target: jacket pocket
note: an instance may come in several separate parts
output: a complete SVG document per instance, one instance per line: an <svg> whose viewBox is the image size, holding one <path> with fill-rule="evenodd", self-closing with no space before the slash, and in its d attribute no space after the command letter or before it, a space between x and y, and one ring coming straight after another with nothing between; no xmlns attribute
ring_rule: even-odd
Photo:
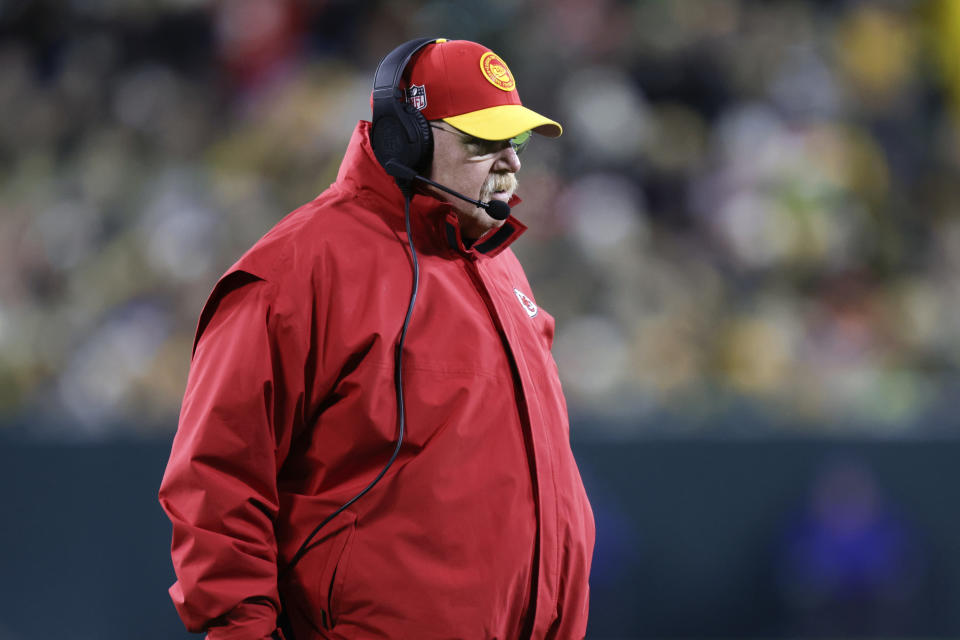
<svg viewBox="0 0 960 640"><path fill-rule="evenodd" d="M335 626L339 612L339 606L344 586L348 573L350 557L356 535L356 516L353 515L342 547L338 555L329 584L327 607L330 627Z"/></svg>
<svg viewBox="0 0 960 640"><path fill-rule="evenodd" d="M321 529L309 545L308 549L293 572L290 588L297 594L301 610L309 623L315 631L323 635L323 631L332 628L334 624L336 603L345 578L345 560L348 556L355 530L356 514L345 510Z"/></svg>

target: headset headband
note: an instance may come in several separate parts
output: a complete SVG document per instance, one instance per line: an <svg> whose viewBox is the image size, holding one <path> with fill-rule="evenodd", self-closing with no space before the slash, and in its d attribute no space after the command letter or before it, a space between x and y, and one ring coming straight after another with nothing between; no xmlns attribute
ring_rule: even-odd
<svg viewBox="0 0 960 640"><path fill-rule="evenodd" d="M420 38L400 45L383 58L376 71L372 98L373 110L370 137L372 148L377 159L385 169L389 163L406 167L414 173L424 171L429 165L433 152L433 140L431 128L422 114L409 102L400 87L404 71L413 55L427 45L439 41L435 38ZM391 173L404 193L410 192L411 179Z"/></svg>
<svg viewBox="0 0 960 640"><path fill-rule="evenodd" d="M375 73L373 92L374 110L378 101L387 99L404 101L405 97L399 88L405 68L414 54L426 45L437 42L438 38L421 38L401 44L386 56L380 63Z"/></svg>

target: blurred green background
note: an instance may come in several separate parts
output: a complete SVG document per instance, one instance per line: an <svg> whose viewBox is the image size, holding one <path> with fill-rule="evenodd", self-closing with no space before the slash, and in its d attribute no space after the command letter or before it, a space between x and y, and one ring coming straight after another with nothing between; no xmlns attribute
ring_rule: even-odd
<svg viewBox="0 0 960 640"><path fill-rule="evenodd" d="M523 159L516 215L531 229L515 246L540 304L558 319L554 350L572 414L572 437L597 514L598 534L590 637L960 636L960 549L956 509L960 332L960 3L953 0L822 1L698 0L355 1L337 0L0 0L0 461L9 516L1 529L0 639L175 637L179 624L163 591L173 578L166 555L169 528L154 500L184 388L196 316L219 274L275 222L331 183L355 121L368 118L373 70L383 54L407 39L423 36L473 39L493 48L511 66L525 104L564 123L563 138L534 140Z"/></svg>

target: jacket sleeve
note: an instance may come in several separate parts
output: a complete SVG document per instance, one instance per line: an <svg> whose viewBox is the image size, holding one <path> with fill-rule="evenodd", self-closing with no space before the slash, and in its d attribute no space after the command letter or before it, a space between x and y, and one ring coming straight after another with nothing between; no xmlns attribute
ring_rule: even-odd
<svg viewBox="0 0 960 640"><path fill-rule="evenodd" d="M201 316L177 432L160 490L160 502L173 524L172 558L177 578L169 593L188 630L195 632L207 631L211 640L258 640L269 637L276 629L279 604L277 581L277 546L273 527L278 511L277 472L285 458L303 395L303 370L297 348L307 339L294 340L289 318L278 312L272 284L241 271L226 275L215 288Z"/></svg>

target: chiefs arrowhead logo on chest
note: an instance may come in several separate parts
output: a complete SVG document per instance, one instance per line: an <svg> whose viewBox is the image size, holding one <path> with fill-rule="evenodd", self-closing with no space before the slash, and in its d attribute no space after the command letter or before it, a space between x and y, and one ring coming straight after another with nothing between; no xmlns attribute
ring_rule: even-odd
<svg viewBox="0 0 960 640"><path fill-rule="evenodd" d="M518 289L514 288L514 292L517 298L529 317L532 318L536 316L538 312L538 307L531 299Z"/></svg>

